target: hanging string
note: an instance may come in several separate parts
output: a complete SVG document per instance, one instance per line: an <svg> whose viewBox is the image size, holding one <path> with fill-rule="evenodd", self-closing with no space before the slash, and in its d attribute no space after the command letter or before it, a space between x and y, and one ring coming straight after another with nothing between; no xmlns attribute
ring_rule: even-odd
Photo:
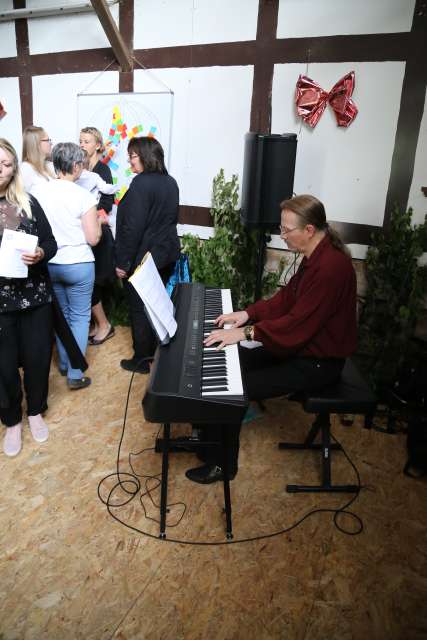
<svg viewBox="0 0 427 640"><path fill-rule="evenodd" d="M117 61L113 58L104 69L97 74L84 89L78 92L77 95L81 95L85 94L90 87ZM150 76L157 82L165 87L169 93L173 94L172 89L163 82L163 81L156 77L154 73L150 72L148 68L146 68L135 56L131 56L132 60L133 60Z"/></svg>
<svg viewBox="0 0 427 640"><path fill-rule="evenodd" d="M81 91L77 93L78 96L84 94L90 86L92 86L98 79L101 76L117 61L113 58L105 68L97 74L95 78L91 80L91 82Z"/></svg>
<svg viewBox="0 0 427 640"><path fill-rule="evenodd" d="M157 78L155 74L152 72L139 61L136 57L132 56L131 57L141 68L143 70L151 77L160 84L164 87L166 88L169 93L173 94L173 90L167 85L159 78Z"/></svg>

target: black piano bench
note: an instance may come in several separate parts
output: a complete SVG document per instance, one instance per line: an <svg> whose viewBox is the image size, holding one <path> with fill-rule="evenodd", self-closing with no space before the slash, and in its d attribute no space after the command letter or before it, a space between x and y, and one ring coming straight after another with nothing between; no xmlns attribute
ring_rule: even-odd
<svg viewBox="0 0 427 640"><path fill-rule="evenodd" d="M322 482L318 485L286 485L287 492L293 493L302 492L357 492L359 488L355 485L332 485L331 480L331 450L340 450L341 446L335 442L331 444L330 423L330 414L334 413L361 414L365 416L365 426L370 428L376 405L376 397L352 360L348 358L346 362L339 381L316 392L304 392L292 398L299 401L307 413L317 414L305 441L301 444L293 443L279 443L279 449L304 450L320 450L322 455ZM320 434L320 443L315 443L316 436Z"/></svg>

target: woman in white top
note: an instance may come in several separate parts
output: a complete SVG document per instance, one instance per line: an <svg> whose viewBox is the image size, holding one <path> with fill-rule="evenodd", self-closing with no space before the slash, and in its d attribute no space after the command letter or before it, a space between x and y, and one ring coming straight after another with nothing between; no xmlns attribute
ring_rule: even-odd
<svg viewBox="0 0 427 640"><path fill-rule="evenodd" d="M33 187L39 184L56 178L51 160L52 150L52 145L51 140L46 132L43 128L36 126L29 126L24 129L23 136L22 162L20 168L21 176L24 183L24 187L27 192L32 194Z"/></svg>
<svg viewBox="0 0 427 640"><path fill-rule="evenodd" d="M58 143L53 150L53 164L59 179L34 186L33 194L42 206L49 221L58 246L57 253L48 266L55 293L64 315L82 353L86 351L91 308L91 299L94 281L94 257L91 247L97 244L101 235L100 222L97 216L96 200L92 194L74 183L82 172L84 155L81 149L74 143ZM90 378L83 375L81 370L72 368L62 342L57 337L60 373L68 378L69 389L82 389L91 383Z"/></svg>

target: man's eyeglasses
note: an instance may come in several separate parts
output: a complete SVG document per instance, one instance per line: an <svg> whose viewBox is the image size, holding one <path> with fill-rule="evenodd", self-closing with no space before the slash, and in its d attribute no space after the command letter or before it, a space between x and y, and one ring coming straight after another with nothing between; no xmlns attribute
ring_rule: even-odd
<svg viewBox="0 0 427 640"><path fill-rule="evenodd" d="M288 235L299 228L300 227L289 228L285 227L287 226L279 225L280 233L282 235Z"/></svg>

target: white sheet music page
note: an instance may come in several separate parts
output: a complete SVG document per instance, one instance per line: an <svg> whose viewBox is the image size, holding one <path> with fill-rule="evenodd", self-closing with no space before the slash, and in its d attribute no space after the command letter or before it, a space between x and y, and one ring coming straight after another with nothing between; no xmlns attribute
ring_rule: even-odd
<svg viewBox="0 0 427 640"><path fill-rule="evenodd" d="M0 247L0 276L10 278L24 278L28 277L28 268L22 260L22 253L34 253L36 249L38 241L38 237L33 235L8 229L3 230L3 235Z"/></svg>
<svg viewBox="0 0 427 640"><path fill-rule="evenodd" d="M166 290L151 255L148 251L139 265L129 280L144 303L149 314L153 327L157 334L160 342L164 342L165 338L174 336L177 329L177 324L173 314L173 304Z"/></svg>

